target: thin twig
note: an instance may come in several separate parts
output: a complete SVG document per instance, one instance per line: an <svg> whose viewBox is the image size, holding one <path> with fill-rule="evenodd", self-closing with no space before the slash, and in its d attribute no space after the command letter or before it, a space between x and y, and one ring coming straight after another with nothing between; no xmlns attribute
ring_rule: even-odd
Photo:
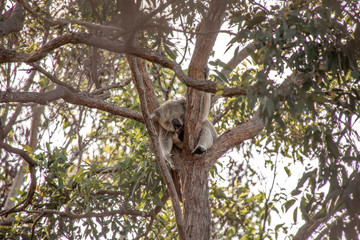
<svg viewBox="0 0 360 240"><path fill-rule="evenodd" d="M39 216L38 215L34 221L31 231L31 238L29 239L33 240L35 236L35 231L36 225L41 219L41 218L45 216L45 213L41 213Z"/></svg>
<svg viewBox="0 0 360 240"><path fill-rule="evenodd" d="M48 78L54 83L58 85L66 87L68 89L73 92L78 92L80 91L74 88L69 84L63 82L58 79L55 75L51 74L39 65L36 63L29 63L29 65L33 67L38 71L44 75Z"/></svg>
<svg viewBox="0 0 360 240"><path fill-rule="evenodd" d="M265 210L263 223L263 227L260 231L260 240L264 239L263 238L263 235L266 229L266 221L269 215L269 204L270 198L273 188L275 184L275 180L277 175L277 170L278 156L276 156L275 164L273 174L273 179L271 187L267 199L266 197L265 206Z"/></svg>
<svg viewBox="0 0 360 240"><path fill-rule="evenodd" d="M90 94L95 95L97 95L101 93L110 89L121 88L125 87L127 85L131 82L131 78L128 79L122 83L117 83L106 86L103 87L95 90L90 93Z"/></svg>

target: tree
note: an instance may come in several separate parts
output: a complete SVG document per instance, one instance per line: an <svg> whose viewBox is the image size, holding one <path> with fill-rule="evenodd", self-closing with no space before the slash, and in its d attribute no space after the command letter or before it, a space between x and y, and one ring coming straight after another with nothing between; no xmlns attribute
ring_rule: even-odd
<svg viewBox="0 0 360 240"><path fill-rule="evenodd" d="M2 1L0 23L1 103L0 154L2 163L1 218L1 237L52 239L59 236L72 239L86 237L97 238L223 239L232 237L262 239L273 239L289 228L285 224L269 225L272 214L292 210L295 224L299 211L304 222L295 234L287 233L295 239L321 238L327 236L331 239L357 239L360 231L359 145L360 89L359 84L360 34L359 7L357 1L290 1L267 6L255 1L186 1L78 0L74 1ZM159 104L178 95L186 96L184 149L172 149L179 171L169 170L160 151L156 125L150 117ZM283 169L290 176L293 164L300 163L305 166L303 174L292 193L251 192L257 172L252 166L255 151L261 154L276 176L278 164L274 156L292 160ZM214 93L212 117L219 136L207 153L199 156L191 154L200 132L201 98L205 92ZM233 51L232 60L210 60L219 33L229 35L228 51ZM244 160L229 157L224 168L221 158L233 148ZM219 166L226 172L227 187L217 185L215 179L222 176Z"/></svg>

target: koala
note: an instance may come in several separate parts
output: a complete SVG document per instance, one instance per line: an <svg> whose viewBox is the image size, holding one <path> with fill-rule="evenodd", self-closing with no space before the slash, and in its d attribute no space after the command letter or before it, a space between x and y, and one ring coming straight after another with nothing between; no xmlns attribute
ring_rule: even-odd
<svg viewBox="0 0 360 240"><path fill-rule="evenodd" d="M159 133L159 137L161 150L164 157L168 162L171 167L175 170L176 166L171 158L171 150L174 144L181 149L183 148L184 132L184 121L186 101L184 98L176 100L169 100L164 103L158 108L157 108L152 116L151 115L152 119L158 121L160 126ZM202 122L201 130L198 144L192 152L192 154L200 154L204 153L212 146L214 141L218 137L215 129L211 122L207 119L209 114L210 109L211 97L210 93L205 93L202 102L203 105Z"/></svg>

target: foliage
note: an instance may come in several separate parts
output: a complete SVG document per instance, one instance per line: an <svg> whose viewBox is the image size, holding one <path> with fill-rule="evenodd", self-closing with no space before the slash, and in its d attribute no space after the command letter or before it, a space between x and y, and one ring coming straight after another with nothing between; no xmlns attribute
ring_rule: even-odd
<svg viewBox="0 0 360 240"><path fill-rule="evenodd" d="M148 60L143 62L151 87L145 86L147 97L154 95L160 102L190 93L186 89L198 87L183 80L183 72L170 64L178 63L181 67L188 64L196 41L204 34L197 32L214 1L135 1L131 8L123 9L130 1L90 1L22 1L25 17L22 30L1 35L0 129L0 187L0 239L31 239L82 239L172 239L181 238L173 209L175 204L170 195L152 140L135 77L135 72L129 65L130 54ZM360 222L359 118L360 114L360 35L359 4L355 1L279 1L270 6L251 0L227 1L223 34L229 37L226 53L241 60L234 66L225 59L210 59L210 75L206 90L215 93L211 115L220 136L245 125L258 109L265 124L265 130L250 140L231 146L232 152L217 160L210 170L209 195L211 211L212 238L217 239L281 239L285 238L304 239L310 236L317 239L358 239ZM48 50L55 40L75 33L83 33L119 44L111 50L97 46L96 38L92 38L93 43L85 44L76 39ZM9 100L6 94L49 93L58 91L62 86L67 94L49 102L44 94L33 100ZM21 171L24 160L24 179L17 189L17 195L11 199L16 207L14 211L6 212L5 205L14 179ZM275 188L280 172L289 178L295 173L300 174L297 185L292 191L282 186ZM0 24L9 19L15 2L2 0ZM24 58L20 60L6 60L12 54L6 54L5 49ZM44 48L47 52L44 57L31 61L26 56L36 57ZM127 49L126 45L134 37L138 40L134 49ZM229 89L234 89L243 94L227 95ZM289 213L292 219L275 219ZM291 231L291 225L296 226L297 232ZM241 58L244 48L247 56ZM300 164L304 170L296 169Z"/></svg>

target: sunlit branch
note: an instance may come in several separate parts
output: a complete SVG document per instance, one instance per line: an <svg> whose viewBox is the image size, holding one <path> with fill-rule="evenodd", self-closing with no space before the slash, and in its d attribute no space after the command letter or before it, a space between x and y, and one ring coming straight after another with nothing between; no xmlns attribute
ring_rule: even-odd
<svg viewBox="0 0 360 240"><path fill-rule="evenodd" d="M210 169L212 165L216 163L217 160L231 148L238 145L246 140L251 139L255 137L262 131L265 126L264 120L263 120L260 115L258 111L253 118L242 124L237 126L232 129L225 132L214 142L214 146L207 152L207 162L206 166Z"/></svg>

